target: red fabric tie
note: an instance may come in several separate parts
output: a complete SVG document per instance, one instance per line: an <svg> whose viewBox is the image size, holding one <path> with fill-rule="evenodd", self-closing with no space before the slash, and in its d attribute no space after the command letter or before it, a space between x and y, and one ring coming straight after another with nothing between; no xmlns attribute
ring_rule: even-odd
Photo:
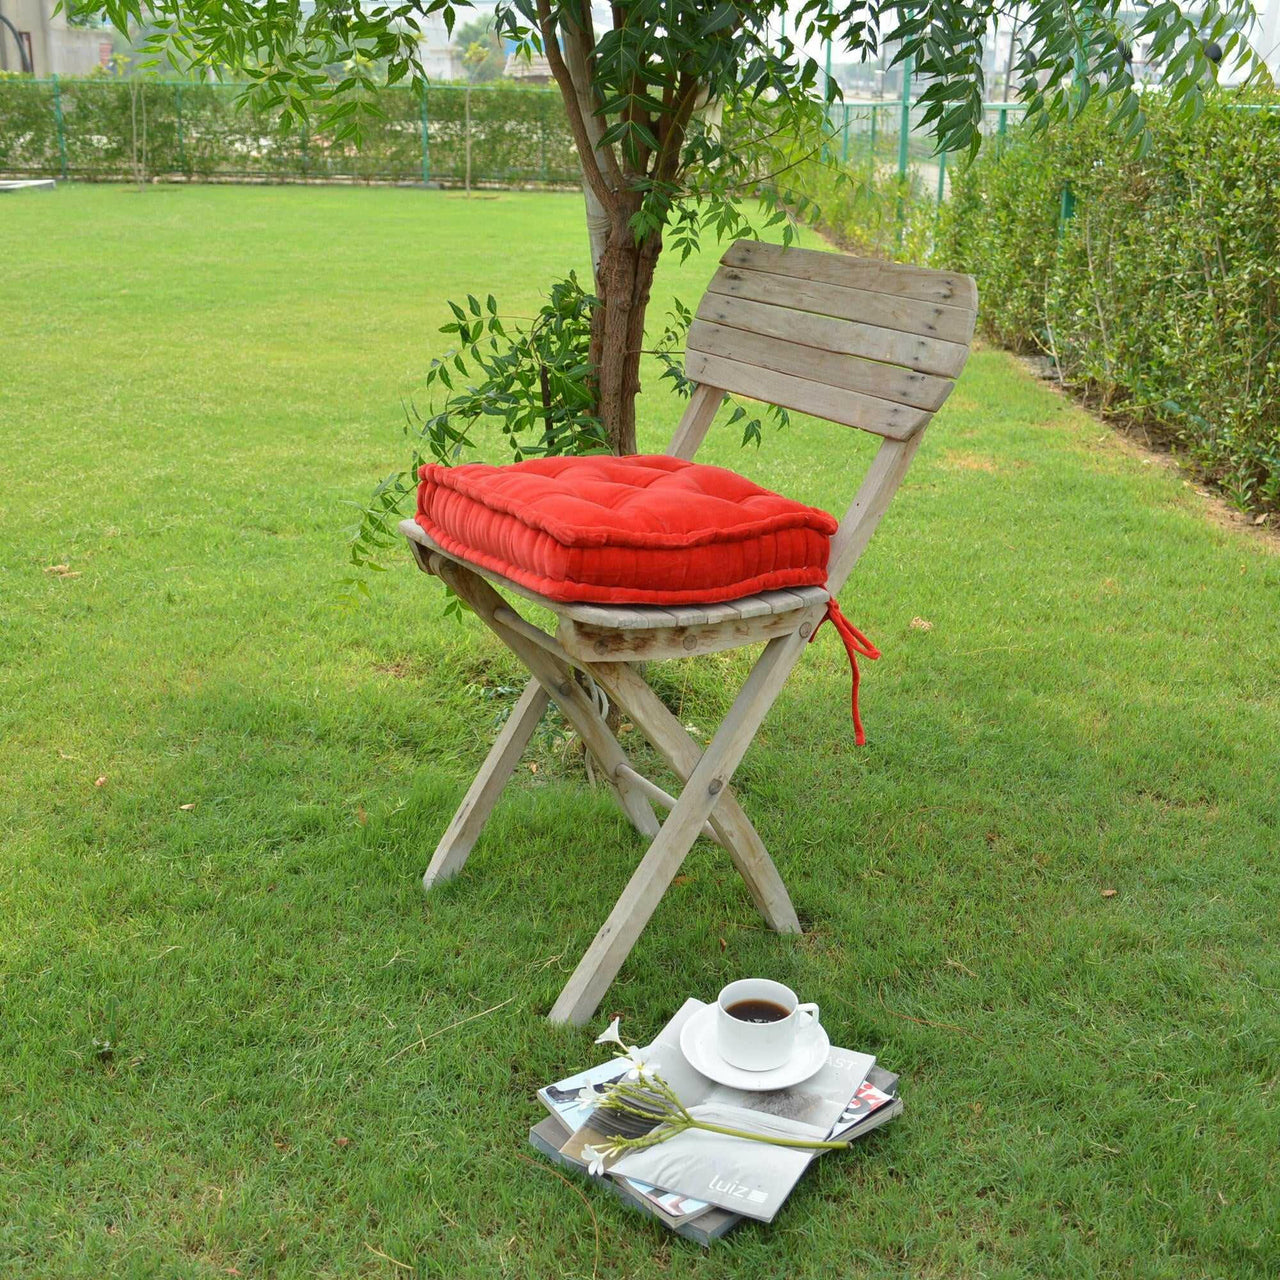
<svg viewBox="0 0 1280 1280"><path fill-rule="evenodd" d="M864 746L866 739L859 713L858 696L860 676L857 658L860 655L872 660L878 659L882 655L873 643L844 616L836 600L833 596L829 601L827 610L810 637L810 644L816 638L823 622L830 620L842 639L849 659L852 679L851 709L855 732L855 741L858 746Z"/></svg>

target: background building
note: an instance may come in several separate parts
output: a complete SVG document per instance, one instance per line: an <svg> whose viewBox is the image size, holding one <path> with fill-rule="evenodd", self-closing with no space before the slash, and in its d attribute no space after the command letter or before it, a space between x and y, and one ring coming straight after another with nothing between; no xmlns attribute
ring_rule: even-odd
<svg viewBox="0 0 1280 1280"><path fill-rule="evenodd" d="M45 78L52 74L73 76L86 75L109 60L112 52L112 37L105 29L70 26L64 12L54 13L56 0L0 0L0 15L12 25L12 31L4 22L0 22L0 71L17 72L27 69L21 52L15 42L14 29L34 75Z"/></svg>

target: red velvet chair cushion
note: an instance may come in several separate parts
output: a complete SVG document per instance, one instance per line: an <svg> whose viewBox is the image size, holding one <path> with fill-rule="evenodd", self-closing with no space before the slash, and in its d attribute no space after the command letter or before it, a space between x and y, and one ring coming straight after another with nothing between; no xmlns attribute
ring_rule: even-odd
<svg viewBox="0 0 1280 1280"><path fill-rule="evenodd" d="M830 514L777 495L726 469L655 455L543 458L501 467L479 464L448 467L430 464L421 467L417 521L443 550L559 601L668 604L725 601L769 589L825 584L830 538L838 524Z"/></svg>

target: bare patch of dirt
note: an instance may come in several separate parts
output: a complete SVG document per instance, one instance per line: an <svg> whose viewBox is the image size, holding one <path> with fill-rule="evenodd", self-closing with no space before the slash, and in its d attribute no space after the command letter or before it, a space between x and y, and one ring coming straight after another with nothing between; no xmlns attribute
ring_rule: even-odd
<svg viewBox="0 0 1280 1280"><path fill-rule="evenodd" d="M996 473L1000 468L994 458L982 455L955 450L947 450L939 461L939 465L948 470L977 471L988 473Z"/></svg>
<svg viewBox="0 0 1280 1280"><path fill-rule="evenodd" d="M380 674L389 675L398 679L403 679L420 676L424 673L425 665L421 660L402 659L392 662L375 664L373 669Z"/></svg>

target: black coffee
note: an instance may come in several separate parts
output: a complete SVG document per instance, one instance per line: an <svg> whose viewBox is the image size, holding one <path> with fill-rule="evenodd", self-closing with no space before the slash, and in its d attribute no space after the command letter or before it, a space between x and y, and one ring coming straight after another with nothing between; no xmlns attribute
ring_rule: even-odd
<svg viewBox="0 0 1280 1280"><path fill-rule="evenodd" d="M726 1013L738 1020L749 1023L762 1024L773 1023L787 1018L791 1012L786 1008L772 1001L761 999L744 999L726 1007Z"/></svg>

